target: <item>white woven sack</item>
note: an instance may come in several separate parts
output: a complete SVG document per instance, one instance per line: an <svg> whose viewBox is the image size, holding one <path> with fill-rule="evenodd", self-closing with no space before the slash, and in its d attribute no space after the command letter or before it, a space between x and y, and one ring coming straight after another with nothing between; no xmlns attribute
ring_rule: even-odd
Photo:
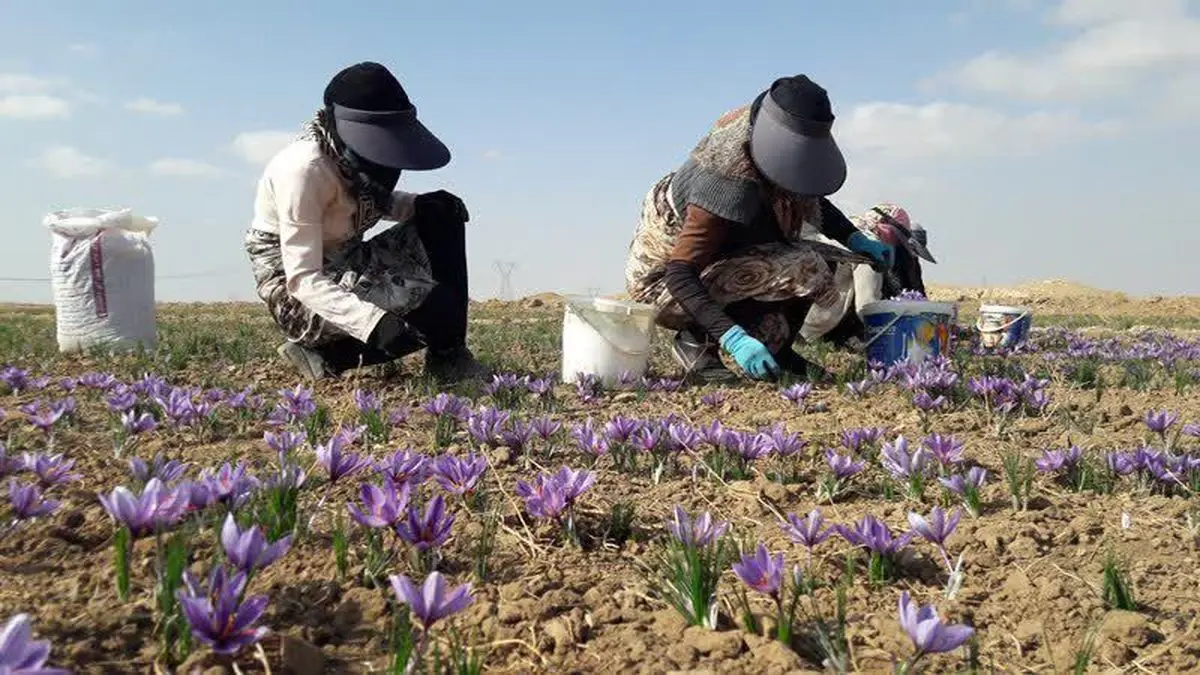
<svg viewBox="0 0 1200 675"><path fill-rule="evenodd" d="M154 349L157 342L153 254L148 237L158 223L157 219L134 215L131 210L72 209L48 214L43 223L51 232L50 276L56 313L58 346L61 352L83 351L97 347L116 350Z"/></svg>

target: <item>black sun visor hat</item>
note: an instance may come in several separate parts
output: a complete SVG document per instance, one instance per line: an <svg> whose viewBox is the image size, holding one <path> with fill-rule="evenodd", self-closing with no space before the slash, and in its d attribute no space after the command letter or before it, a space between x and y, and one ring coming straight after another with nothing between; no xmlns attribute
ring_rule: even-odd
<svg viewBox="0 0 1200 675"><path fill-rule="evenodd" d="M776 185L796 195L810 197L831 195L839 190L846 181L847 171L845 160L831 133L834 117L827 92L804 75L778 79L764 97L751 134L750 150L753 161L761 172Z"/></svg>
<svg viewBox="0 0 1200 675"><path fill-rule="evenodd" d="M390 169L420 171L434 170L446 166L452 157L448 148L417 119L417 111L399 82L387 68L377 63L365 62L348 67L333 77L325 92L325 104L332 115L337 135L351 151L371 163Z"/></svg>

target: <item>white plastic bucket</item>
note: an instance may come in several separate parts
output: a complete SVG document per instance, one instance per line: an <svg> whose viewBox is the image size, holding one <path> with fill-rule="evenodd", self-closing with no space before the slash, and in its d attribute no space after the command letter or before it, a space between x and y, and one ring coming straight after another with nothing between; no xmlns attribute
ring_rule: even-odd
<svg viewBox="0 0 1200 675"><path fill-rule="evenodd" d="M646 373L654 329L654 310L652 306L607 298L572 296L566 299L562 333L562 377L564 382L574 382L580 373L598 377L608 386L613 386L624 373L638 378Z"/></svg>
<svg viewBox="0 0 1200 675"><path fill-rule="evenodd" d="M1027 341L1032 324L1032 311L1024 307L993 305L981 305L976 326L979 332L982 346L989 349L1002 348L1013 348Z"/></svg>
<svg viewBox="0 0 1200 675"><path fill-rule="evenodd" d="M956 314L956 306L952 303L924 301L886 300L865 304L862 312L867 338L866 349L868 361L890 365L903 361L914 363L949 352L950 329Z"/></svg>

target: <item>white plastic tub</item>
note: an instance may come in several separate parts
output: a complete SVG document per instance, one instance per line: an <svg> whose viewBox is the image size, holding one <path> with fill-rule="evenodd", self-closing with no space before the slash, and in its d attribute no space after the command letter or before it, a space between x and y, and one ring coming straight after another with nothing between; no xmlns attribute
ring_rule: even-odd
<svg viewBox="0 0 1200 675"><path fill-rule="evenodd" d="M647 369L654 329L654 308L647 305L614 299L579 296L566 297L562 334L562 377L564 382L574 382L580 373L598 377L608 386L613 386L623 374L628 373L635 377L643 376Z"/></svg>

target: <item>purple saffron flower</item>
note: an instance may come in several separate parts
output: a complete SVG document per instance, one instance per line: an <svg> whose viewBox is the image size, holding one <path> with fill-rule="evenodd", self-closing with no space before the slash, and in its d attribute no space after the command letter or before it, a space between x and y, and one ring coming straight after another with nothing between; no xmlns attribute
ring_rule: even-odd
<svg viewBox="0 0 1200 675"><path fill-rule="evenodd" d="M794 384L780 392L781 397L797 405L802 405L811 394L813 390L813 384L805 382Z"/></svg>
<svg viewBox="0 0 1200 675"><path fill-rule="evenodd" d="M925 448L918 448L910 454L908 441L902 436L898 436L895 442L884 444L881 453L881 463L893 478L900 479L909 479L924 476L928 469L927 455Z"/></svg>
<svg viewBox="0 0 1200 675"><path fill-rule="evenodd" d="M1107 467L1111 473L1117 476L1126 476L1135 472L1138 468L1138 464L1134 456L1129 452L1107 452L1105 457Z"/></svg>
<svg viewBox="0 0 1200 675"><path fill-rule="evenodd" d="M771 555L763 544L759 543L754 554L746 554L742 556L740 561L733 564L732 569L747 586L760 593L774 598L778 596L782 586L782 577L784 569L784 561L782 552Z"/></svg>
<svg viewBox="0 0 1200 675"><path fill-rule="evenodd" d="M855 398L861 398L867 394L874 385L873 381L869 379L847 383L845 385L848 393Z"/></svg>
<svg viewBox="0 0 1200 675"><path fill-rule="evenodd" d="M707 393L700 397L700 403L705 406L714 408L719 407L725 403L726 398L723 392L717 391L713 392Z"/></svg>
<svg viewBox="0 0 1200 675"><path fill-rule="evenodd" d="M269 448L273 450L281 457L286 456L303 446L307 442L307 437L304 433L288 431L284 431L276 433L268 431L264 435L264 441Z"/></svg>
<svg viewBox="0 0 1200 675"><path fill-rule="evenodd" d="M353 394L354 402L355 406L359 412L365 414L370 413L379 414L382 410L382 403L376 393L360 389L356 389Z"/></svg>
<svg viewBox="0 0 1200 675"><path fill-rule="evenodd" d="M727 531L730 524L726 521L714 521L710 513L706 511L694 519L680 506L676 505L673 510L672 518L666 522L668 529L674 538L684 546L688 548L704 548L721 538Z"/></svg>
<svg viewBox="0 0 1200 675"><path fill-rule="evenodd" d="M1034 462L1037 469L1044 473L1056 473L1073 470L1078 464L1082 457L1081 450L1077 447L1073 447L1067 450L1043 450L1043 455Z"/></svg>
<svg viewBox="0 0 1200 675"><path fill-rule="evenodd" d="M460 458L449 455L443 455L434 460L433 473L436 480L443 489L452 494L463 496L474 492L480 480L486 471L488 466L487 457L471 453L464 458Z"/></svg>
<svg viewBox="0 0 1200 675"><path fill-rule="evenodd" d="M153 416L148 413L137 414L134 410L129 410L121 413L121 422L124 432L129 436L135 436L150 432L157 428L157 422Z"/></svg>
<svg viewBox="0 0 1200 675"><path fill-rule="evenodd" d="M530 394L539 399L546 399L553 395L554 387L554 382L552 378L535 378L531 379L526 382L526 387Z"/></svg>
<svg viewBox="0 0 1200 675"><path fill-rule="evenodd" d="M744 460L748 462L756 461L770 455L773 449L769 440L757 434L742 432L729 432L726 436L726 444Z"/></svg>
<svg viewBox="0 0 1200 675"><path fill-rule="evenodd" d="M919 410L923 412L931 412L943 409L948 406L948 401L944 395L933 396L925 390L922 390L913 395L913 405Z"/></svg>
<svg viewBox="0 0 1200 675"><path fill-rule="evenodd" d="M840 481L847 479L862 471L865 466L865 462L859 461L854 461L851 457L838 453L832 449L827 449L825 455L826 460L835 478Z"/></svg>
<svg viewBox="0 0 1200 675"><path fill-rule="evenodd" d="M9 500L14 517L18 520L27 520L47 515L55 510L61 503L53 500L44 500L40 490L37 485L21 485L14 479L9 480Z"/></svg>
<svg viewBox="0 0 1200 675"><path fill-rule="evenodd" d="M607 454L609 449L608 443L602 436L595 431L590 418L582 424L574 427L571 434L580 450L586 454L599 457Z"/></svg>
<svg viewBox="0 0 1200 675"><path fill-rule="evenodd" d="M585 470L576 470L563 466L551 477L561 490L568 507L572 506L576 500L595 483L595 475Z"/></svg>
<svg viewBox="0 0 1200 675"><path fill-rule="evenodd" d="M390 410L388 414L388 423L392 426L398 427L407 423L410 416L409 409L401 407L397 407Z"/></svg>
<svg viewBox="0 0 1200 675"><path fill-rule="evenodd" d="M462 611L472 603L471 584L467 583L449 590L443 576L434 570L418 588L406 575L391 575L389 579L397 602L407 605L420 622L426 631L439 621Z"/></svg>
<svg viewBox="0 0 1200 675"><path fill-rule="evenodd" d="M808 444L807 440L802 439L798 433L788 433L781 423L760 434L761 441L768 445L773 453L781 457L791 457L802 451Z"/></svg>
<svg viewBox="0 0 1200 675"><path fill-rule="evenodd" d="M78 384L83 387L99 391L108 391L120 383L112 374L95 372L89 372L81 376L78 381Z"/></svg>
<svg viewBox="0 0 1200 675"><path fill-rule="evenodd" d="M873 516L868 514L852 526L838 525L834 526L836 530L847 542L865 549L871 553L883 556L892 556L899 553L902 549L910 543L913 533L905 533L898 536L893 535L887 525Z"/></svg>
<svg viewBox="0 0 1200 675"><path fill-rule="evenodd" d="M1184 435L1195 438L1200 438L1200 424L1194 423L1190 423L1183 426L1182 432Z"/></svg>
<svg viewBox="0 0 1200 675"><path fill-rule="evenodd" d="M498 447L501 442L501 431L508 425L510 414L493 407L484 407L469 416L467 423L468 432L473 439L482 444L492 447Z"/></svg>
<svg viewBox="0 0 1200 675"><path fill-rule="evenodd" d="M395 529L400 538L422 552L437 548L443 545L449 537L456 517L446 512L444 501L442 495L437 495L429 503L423 513L415 502L408 505L406 518L396 522Z"/></svg>
<svg viewBox="0 0 1200 675"><path fill-rule="evenodd" d="M46 667L51 647L49 641L32 639L32 621L28 614L21 613L10 618L0 630L0 673L7 675L70 675L71 670Z"/></svg>
<svg viewBox="0 0 1200 675"><path fill-rule="evenodd" d="M630 441L632 437L642 429L645 424L641 421L621 416L617 416L605 425L603 434L610 443L624 444Z"/></svg>
<svg viewBox="0 0 1200 675"><path fill-rule="evenodd" d="M382 487L364 482L360 487L360 495L363 506L361 510L350 504L346 505L353 520L366 527L373 528L392 527L396 525L408 507L411 491L410 483L401 483L399 491L391 480L385 477Z"/></svg>
<svg viewBox="0 0 1200 675"><path fill-rule="evenodd" d="M196 420L200 416L192 399L191 392L183 388L172 388L165 397L161 396L157 397L156 402L160 408L164 417L176 428L186 427Z"/></svg>
<svg viewBox="0 0 1200 675"><path fill-rule="evenodd" d="M901 594L899 602L899 623L914 645L916 653L909 663L911 664L925 654L950 652L958 648L969 640L976 633L970 626L943 623L933 605L918 607L912 602L907 590Z"/></svg>
<svg viewBox="0 0 1200 675"><path fill-rule="evenodd" d="M221 542L228 560L238 570L251 574L272 564L288 551L292 542L292 535L288 535L269 545L261 528L253 526L245 530L240 530L232 514L228 514L221 531Z"/></svg>
<svg viewBox="0 0 1200 675"><path fill-rule="evenodd" d="M58 406L47 406L39 400L38 402L21 406L21 410L25 415L28 422L33 426L45 434L50 434L55 426L63 417L64 409Z"/></svg>
<svg viewBox="0 0 1200 675"><path fill-rule="evenodd" d="M701 444L702 440L702 435L695 427L681 422L670 422L666 428L666 437L669 441L674 451L684 450L691 451Z"/></svg>
<svg viewBox="0 0 1200 675"><path fill-rule="evenodd" d="M217 654L232 655L244 648L259 642L267 633L269 629L253 626L264 614L268 600L266 595L254 596L241 600L248 578L247 573L239 571L229 576L223 566L216 566L210 575L206 589L202 588L189 572L184 574L184 587L178 591L178 600L195 638L206 644Z"/></svg>
<svg viewBox="0 0 1200 675"><path fill-rule="evenodd" d="M439 393L434 398L423 405L422 410L435 417L455 419L461 421L467 419L470 414L470 407L468 402L463 399L444 393Z"/></svg>
<svg viewBox="0 0 1200 675"><path fill-rule="evenodd" d="M169 460L160 452L148 463L138 457L130 457L129 462L130 473L140 482L145 483L155 477L165 483L173 482L181 478L191 464L173 460Z"/></svg>
<svg viewBox="0 0 1200 675"><path fill-rule="evenodd" d="M3 383L12 393L20 393L30 388L29 375L27 371L11 366L0 369L0 383Z"/></svg>
<svg viewBox="0 0 1200 675"><path fill-rule="evenodd" d="M40 486L44 489L81 479L80 474L70 472L74 465L74 460L68 460L61 454L54 455L25 453L23 455L25 469L37 475Z"/></svg>
<svg viewBox="0 0 1200 675"><path fill-rule="evenodd" d="M110 411L117 413L123 413L133 408L137 403L137 394L130 388L122 385L116 387L107 394L105 398L106 404Z"/></svg>
<svg viewBox="0 0 1200 675"><path fill-rule="evenodd" d="M548 477L544 474L538 474L532 483L517 481L516 491L525 501L526 511L535 518L553 520L558 520L566 510L568 505L564 489L553 477Z"/></svg>
<svg viewBox="0 0 1200 675"><path fill-rule="evenodd" d="M281 396L280 408L291 421L300 421L306 419L316 412L318 406L313 396L313 391L298 384L293 390L281 390L277 393Z"/></svg>
<svg viewBox="0 0 1200 675"><path fill-rule="evenodd" d="M518 452L524 450L530 443L534 435L534 431L531 425L526 424L520 420L515 418L510 421L508 428L500 431L500 442L502 446Z"/></svg>
<svg viewBox="0 0 1200 675"><path fill-rule="evenodd" d="M102 505L115 523L125 526L135 538L152 534L157 530L170 528L179 521L188 505L187 496L177 489L168 489L159 479L152 479L147 482L140 495L136 495L123 486L115 489L108 495L98 495Z"/></svg>
<svg viewBox="0 0 1200 675"><path fill-rule="evenodd" d="M327 443L318 445L315 452L318 464L327 471L330 484L335 483L340 479L358 472L371 464L370 459L346 449L350 442L350 438L347 434L340 432L334 434Z"/></svg>
<svg viewBox="0 0 1200 675"><path fill-rule="evenodd" d="M381 459L376 466L376 470L396 484L410 484L416 487L423 483L429 476L431 472L431 464L428 457L411 449L407 448L397 450Z"/></svg>
<svg viewBox="0 0 1200 675"><path fill-rule="evenodd" d="M1165 434L1168 429L1177 422L1179 418L1179 414L1167 411L1148 410L1144 415L1143 422L1149 430L1157 434L1161 435Z"/></svg>
<svg viewBox="0 0 1200 675"><path fill-rule="evenodd" d="M544 441L550 441L562 428L562 423L549 417L541 417L533 420L530 424L530 427L536 435Z"/></svg>
<svg viewBox="0 0 1200 675"><path fill-rule="evenodd" d="M834 532L833 528L822 529L824 524L824 519L819 509L813 509L803 520L794 514L787 514L787 522L781 523L781 527L786 535L794 542L803 546L808 549L810 557L812 549L830 537Z"/></svg>
<svg viewBox="0 0 1200 675"><path fill-rule="evenodd" d="M986 470L980 467L971 467L965 475L959 474L955 474L944 478L940 478L939 481L946 489L960 497L965 497L969 488L977 491L982 488L985 483L987 475Z"/></svg>
<svg viewBox="0 0 1200 675"><path fill-rule="evenodd" d="M964 444L951 436L944 436L935 433L923 439L923 445L943 467L956 465L964 461Z"/></svg>
<svg viewBox="0 0 1200 675"><path fill-rule="evenodd" d="M946 551L945 542L956 528L961 518L962 512L958 510L948 517L940 507L934 506L928 519L915 512L908 513L908 521L913 532L938 548L942 555L948 570L953 574L953 566Z"/></svg>
<svg viewBox="0 0 1200 675"><path fill-rule="evenodd" d="M220 502L232 505L239 505L249 498L250 494L259 487L259 481L247 472L247 468L241 461L235 466L226 462L215 472L206 469L199 477L206 485L213 502Z"/></svg>

